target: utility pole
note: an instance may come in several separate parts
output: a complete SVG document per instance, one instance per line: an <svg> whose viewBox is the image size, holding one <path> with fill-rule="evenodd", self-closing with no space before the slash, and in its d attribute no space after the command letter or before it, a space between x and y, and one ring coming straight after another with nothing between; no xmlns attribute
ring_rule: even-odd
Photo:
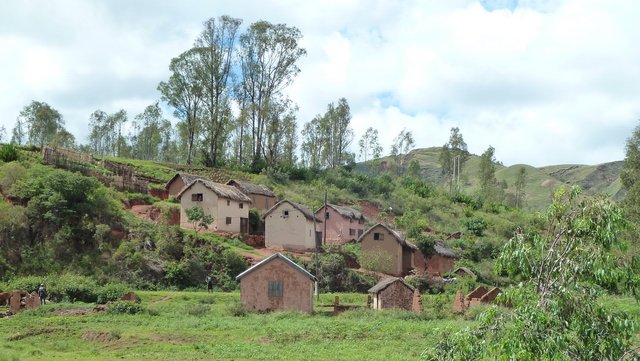
<svg viewBox="0 0 640 361"><path fill-rule="evenodd" d="M323 239L323 244L326 245L326 241L327 223L327 218L328 220L327 213L327 192L325 189L324 206L324 217L323 224L324 222Z"/></svg>

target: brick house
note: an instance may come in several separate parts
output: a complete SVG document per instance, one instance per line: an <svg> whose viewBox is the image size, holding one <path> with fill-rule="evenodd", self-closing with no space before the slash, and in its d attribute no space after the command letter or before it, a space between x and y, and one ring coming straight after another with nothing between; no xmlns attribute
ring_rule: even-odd
<svg viewBox="0 0 640 361"><path fill-rule="evenodd" d="M276 253L253 266L240 274L236 278L240 283L241 302L245 308L261 312L285 310L295 310L311 314L313 310L313 293L316 280L314 276L281 253Z"/></svg>
<svg viewBox="0 0 640 361"><path fill-rule="evenodd" d="M191 183L197 179L209 180L205 177L201 176L192 174L184 173L177 173L166 183L165 188L169 196L177 196L183 188Z"/></svg>
<svg viewBox="0 0 640 361"><path fill-rule="evenodd" d="M341 244L357 240L364 232L366 219L362 213L354 209L348 207L331 204L319 208L315 213L317 217L324 220L326 228L326 243Z"/></svg>
<svg viewBox="0 0 640 361"><path fill-rule="evenodd" d="M282 200L275 205L265 213L263 217L265 224L265 246L268 248L278 248L294 250L308 250L315 249L316 243L321 241L322 237L322 221L312 213L309 209L302 205L286 200Z"/></svg>
<svg viewBox="0 0 640 361"><path fill-rule="evenodd" d="M388 278L382 280L367 291L372 297L372 308L378 310L396 308L408 310L412 310L412 306L415 289L400 278Z"/></svg>
<svg viewBox="0 0 640 361"><path fill-rule="evenodd" d="M265 186L233 179L225 183L236 188L249 197L252 201L252 207L263 211L268 210L278 202L275 194L270 189Z"/></svg>
<svg viewBox="0 0 640 361"><path fill-rule="evenodd" d="M186 210L195 206L202 207L205 213L213 216L214 220L211 226L214 230L238 233L248 233L248 213L252 200L234 187L198 178L183 188L177 197L180 201L181 206L180 213L180 226L186 228L193 228L193 224L189 222L186 214Z"/></svg>
<svg viewBox="0 0 640 361"><path fill-rule="evenodd" d="M383 224L379 223L366 230L360 237L357 242L361 243L361 251L364 257L388 258L389 265L381 265L385 269L381 270L391 275L400 276L407 274L414 268L414 254L417 250L416 246L405 240L403 235Z"/></svg>
<svg viewBox="0 0 640 361"><path fill-rule="evenodd" d="M425 259L424 255L420 251L416 252L414 262L417 273L425 273L434 276L440 276L445 273L453 271L455 263L458 257L453 251L452 249L447 246L441 241L436 241L434 247L435 253L428 258L430 259Z"/></svg>

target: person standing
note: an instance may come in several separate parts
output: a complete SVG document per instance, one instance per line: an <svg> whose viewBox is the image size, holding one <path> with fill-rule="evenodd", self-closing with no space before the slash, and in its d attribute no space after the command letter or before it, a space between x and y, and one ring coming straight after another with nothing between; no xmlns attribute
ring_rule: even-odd
<svg viewBox="0 0 640 361"><path fill-rule="evenodd" d="M207 284L207 292L209 292L209 293L213 291L213 281L211 277L212 276L207 276L207 280L206 278Z"/></svg>
<svg viewBox="0 0 640 361"><path fill-rule="evenodd" d="M37 290L38 295L40 299L40 304L43 305L46 303L47 292L45 287L44 284L40 284L40 285Z"/></svg>

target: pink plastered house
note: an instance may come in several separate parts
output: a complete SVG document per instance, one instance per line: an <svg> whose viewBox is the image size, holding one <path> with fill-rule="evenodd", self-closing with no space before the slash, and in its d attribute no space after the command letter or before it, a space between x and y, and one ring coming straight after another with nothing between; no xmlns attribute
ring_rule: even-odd
<svg viewBox="0 0 640 361"><path fill-rule="evenodd" d="M355 241L363 234L365 226L366 220L362 213L354 209L348 207L328 204L319 208L315 213L317 217L324 220L326 224L326 243L331 244L340 244Z"/></svg>

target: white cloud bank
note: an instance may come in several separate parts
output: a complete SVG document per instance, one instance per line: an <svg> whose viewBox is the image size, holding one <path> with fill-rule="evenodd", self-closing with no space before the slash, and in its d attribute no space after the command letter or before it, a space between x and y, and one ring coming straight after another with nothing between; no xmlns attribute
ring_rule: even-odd
<svg viewBox="0 0 640 361"><path fill-rule="evenodd" d="M640 25L637 19L640 5L636 0L606 2L582 0L406 1L366 0L309 2L295 1L132 2L103 0L94 2L74 1L0 3L0 123L10 130L21 108L32 100L46 101L64 114L68 129L85 142L88 115L97 108L110 112L124 107L132 117L158 98L157 83L167 78L169 60L191 46L205 18L227 14L244 19L245 26L259 19L296 26L302 30L308 55L299 63L302 71L288 93L300 107L300 124L325 110L328 103L344 96L350 103L357 137L370 125L379 129L386 149L403 127L414 132L418 148L444 144L452 126L459 126L472 152L479 154L490 145L495 146L497 158L507 164L595 163L623 159L624 142L640 119L640 47L636 46Z"/></svg>

